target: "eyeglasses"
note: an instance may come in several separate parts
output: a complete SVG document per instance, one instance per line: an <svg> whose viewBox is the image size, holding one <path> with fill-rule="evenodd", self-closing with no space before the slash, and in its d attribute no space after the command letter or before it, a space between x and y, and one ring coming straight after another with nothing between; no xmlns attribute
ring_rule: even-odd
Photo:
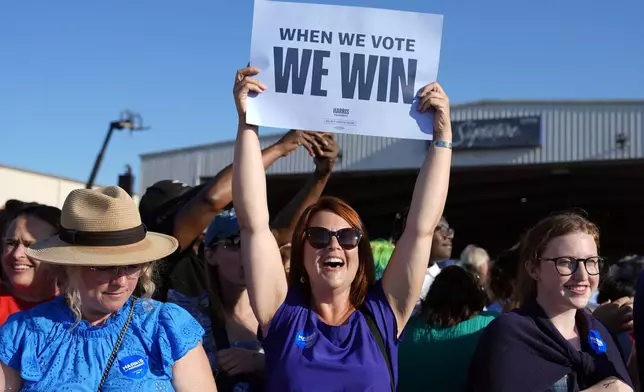
<svg viewBox="0 0 644 392"><path fill-rule="evenodd" d="M308 243L315 249L322 249L326 247L331 243L332 237L336 238L339 244L343 249L348 250L354 249L358 245L360 240L362 237L362 233L359 229L351 228L347 228L336 231L331 231L322 227L309 227L305 232Z"/></svg>
<svg viewBox="0 0 644 392"><path fill-rule="evenodd" d="M95 279L100 282L106 283L116 279L120 276L126 276L126 278L131 280L140 278L147 270L148 266L142 265L130 265L128 266L118 266L96 267L89 267L90 270Z"/></svg>
<svg viewBox="0 0 644 392"><path fill-rule="evenodd" d="M579 263L583 263L588 274L592 276L600 274L604 264L604 258L597 256L586 258L577 258L565 256L564 257L550 258L542 258L541 261L548 261L554 263L558 273L563 276L569 276L575 273L579 267Z"/></svg>
<svg viewBox="0 0 644 392"><path fill-rule="evenodd" d="M214 248L220 246L224 248L225 249L236 250L240 248L240 245L241 241L239 236L235 236L233 237L225 238L217 241L213 243L211 247Z"/></svg>
<svg viewBox="0 0 644 392"><path fill-rule="evenodd" d="M438 232L444 235L449 237L453 237L455 233L454 229L450 227L446 226L438 226L437 228L436 226L435 232Z"/></svg>

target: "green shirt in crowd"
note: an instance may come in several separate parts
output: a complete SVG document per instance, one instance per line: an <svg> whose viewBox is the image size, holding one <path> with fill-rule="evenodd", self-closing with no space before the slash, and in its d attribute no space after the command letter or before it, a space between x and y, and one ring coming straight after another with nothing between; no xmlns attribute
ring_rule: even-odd
<svg viewBox="0 0 644 392"><path fill-rule="evenodd" d="M470 319L448 328L433 328L426 324L424 319L416 316L411 319L405 329L404 336L399 349L399 379L398 392L428 391L437 392L457 392L466 391L470 362L480 336L485 328L500 313L488 311L484 311Z"/></svg>

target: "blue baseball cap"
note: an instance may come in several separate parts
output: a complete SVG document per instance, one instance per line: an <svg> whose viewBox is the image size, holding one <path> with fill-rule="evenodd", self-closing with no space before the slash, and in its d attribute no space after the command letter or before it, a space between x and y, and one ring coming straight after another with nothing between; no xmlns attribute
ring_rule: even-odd
<svg viewBox="0 0 644 392"><path fill-rule="evenodd" d="M239 234L240 231L236 215L234 209L230 209L219 214L213 219L206 232L205 239L205 246L208 247L212 246L216 241L227 238L233 237Z"/></svg>

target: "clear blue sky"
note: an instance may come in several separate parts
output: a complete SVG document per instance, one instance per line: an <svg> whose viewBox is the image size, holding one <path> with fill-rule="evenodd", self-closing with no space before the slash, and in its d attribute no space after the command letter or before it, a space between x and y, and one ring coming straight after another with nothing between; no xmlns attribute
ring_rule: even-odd
<svg viewBox="0 0 644 392"><path fill-rule="evenodd" d="M77 0L5 0L0 2L0 163L86 181L110 120L115 120L125 107L141 112L151 130L140 134L115 133L97 180L98 184L114 184L127 163L132 165L138 178L139 154L230 139L234 137L236 118L231 89L235 70L248 62L252 17L252 0L119 0L99 1ZM519 98L644 98L644 0L601 1L589 0L542 1L526 0L319 0L314 2L419 11L445 15L439 79L455 103L488 98L512 99Z"/></svg>

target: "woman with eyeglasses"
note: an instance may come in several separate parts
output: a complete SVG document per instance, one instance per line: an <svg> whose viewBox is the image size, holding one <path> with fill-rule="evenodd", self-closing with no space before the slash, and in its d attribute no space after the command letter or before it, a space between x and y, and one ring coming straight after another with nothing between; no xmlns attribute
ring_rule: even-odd
<svg viewBox="0 0 644 392"><path fill-rule="evenodd" d="M599 231L595 225L578 214L564 213L551 216L537 223L524 237L520 246L520 258L523 264L519 270L516 291L519 308L509 313L503 314L490 324L481 337L470 370L469 387L471 391L513 392L518 391L572 391L632 391L632 384L619 350L607 329L585 309L592 293L598 286L603 260L599 253Z"/></svg>
<svg viewBox="0 0 644 392"><path fill-rule="evenodd" d="M261 162L261 153L257 127L246 123L246 109L248 92L262 93L267 87L253 77L259 73L259 69L250 67L237 72L234 91L239 120L233 167L233 199L240 227L242 258L251 305L260 327L260 334L265 352L267 372L267 390L283 392L290 391L395 391L399 338L413 310L421 289L430 254L434 230L438 225L446 202L451 160L451 130L448 97L438 84L433 83L421 89L418 95L418 111L434 113L434 140L417 179L406 227L380 281L375 282L373 257L366 230L355 210L336 198L324 197L306 210L299 220L292 241L290 274L287 283L278 246L270 231L266 189L266 175Z"/></svg>
<svg viewBox="0 0 644 392"><path fill-rule="evenodd" d="M217 391L202 341L204 331L195 319L177 305L150 300L155 287L151 277L151 263L173 253L179 243L172 237L147 231L140 219L136 204L124 190L118 187L108 187L96 190L79 189L71 192L63 205L60 234L30 245L26 252L28 258L59 267L64 271L62 294L51 301L11 316L0 329L0 391ZM140 299L134 296L135 291L142 293Z"/></svg>

